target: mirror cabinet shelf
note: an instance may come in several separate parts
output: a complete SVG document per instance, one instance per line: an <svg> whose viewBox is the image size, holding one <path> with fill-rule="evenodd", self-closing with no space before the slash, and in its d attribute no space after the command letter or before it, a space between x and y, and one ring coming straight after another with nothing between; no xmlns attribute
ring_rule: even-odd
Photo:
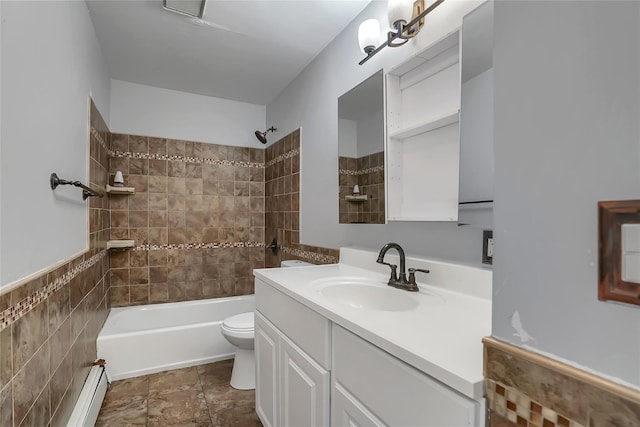
<svg viewBox="0 0 640 427"><path fill-rule="evenodd" d="M438 41L422 52L387 73L387 192L388 220L395 221L458 221L460 76L459 45L460 31L455 31Z"/></svg>
<svg viewBox="0 0 640 427"><path fill-rule="evenodd" d="M424 122L413 125L409 127L397 130L389 134L388 137L392 139L403 139L418 135L452 124L459 122L459 110L456 110L437 117L426 120Z"/></svg>

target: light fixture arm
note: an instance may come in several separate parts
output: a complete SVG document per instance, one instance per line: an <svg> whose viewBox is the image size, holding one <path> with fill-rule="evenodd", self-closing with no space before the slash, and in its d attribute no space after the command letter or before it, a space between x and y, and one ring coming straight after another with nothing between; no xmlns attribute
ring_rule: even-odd
<svg viewBox="0 0 640 427"><path fill-rule="evenodd" d="M435 0L429 7L422 11L409 22L405 25L403 21L398 22L395 27L396 31L390 31L387 36L387 40L382 44L373 50L363 59L358 64L362 65L384 48L388 46L393 47L401 46L417 35L424 22L424 18L438 6L445 1L443 0ZM403 41L395 41L398 39Z"/></svg>

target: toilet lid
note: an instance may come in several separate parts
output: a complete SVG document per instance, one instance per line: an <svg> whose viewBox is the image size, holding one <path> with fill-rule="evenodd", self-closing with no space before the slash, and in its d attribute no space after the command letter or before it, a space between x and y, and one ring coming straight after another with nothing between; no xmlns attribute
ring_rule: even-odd
<svg viewBox="0 0 640 427"><path fill-rule="evenodd" d="M250 330L254 329L254 312L247 312L227 317L229 318L224 319L223 324L226 328L237 330Z"/></svg>

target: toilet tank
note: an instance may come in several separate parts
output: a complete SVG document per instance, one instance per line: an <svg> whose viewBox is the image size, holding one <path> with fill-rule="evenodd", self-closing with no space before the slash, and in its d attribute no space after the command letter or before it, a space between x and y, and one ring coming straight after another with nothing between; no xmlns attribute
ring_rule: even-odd
<svg viewBox="0 0 640 427"><path fill-rule="evenodd" d="M282 261L281 262L281 267L294 267L311 266L315 264L313 264L308 262L297 260L284 260Z"/></svg>

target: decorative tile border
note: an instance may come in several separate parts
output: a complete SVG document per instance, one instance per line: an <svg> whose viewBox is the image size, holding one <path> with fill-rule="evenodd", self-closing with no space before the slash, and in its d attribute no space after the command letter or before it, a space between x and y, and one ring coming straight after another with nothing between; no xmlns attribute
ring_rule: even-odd
<svg viewBox="0 0 640 427"><path fill-rule="evenodd" d="M91 125L90 131L91 135L95 137L98 142L104 149L108 154L111 154L112 152L109 148L104 140L101 135L99 131L98 131L92 126Z"/></svg>
<svg viewBox="0 0 640 427"><path fill-rule="evenodd" d="M324 263L337 263L338 259L334 256L322 254L314 252L302 250L297 248L292 248L284 246L280 248L282 252L287 254L306 259L313 261Z"/></svg>
<svg viewBox="0 0 640 427"><path fill-rule="evenodd" d="M152 154L146 153L126 152L116 151L109 154L113 157L152 160L166 160L197 164L206 164L217 165L236 166L254 168L264 168L264 164L259 162L250 162L227 160L220 160L208 158L201 158L176 155Z"/></svg>
<svg viewBox="0 0 640 427"><path fill-rule="evenodd" d="M75 267L41 289L30 295L18 303L0 313L0 331L6 328L28 313L39 304L71 281L74 277L93 266L107 255L107 251L104 250L88 259L83 261Z"/></svg>
<svg viewBox="0 0 640 427"><path fill-rule="evenodd" d="M360 170L340 169L339 170L339 174L344 175L348 175L353 176L358 175L362 175L366 174L380 171L384 171L384 165L380 165L378 166L372 167Z"/></svg>
<svg viewBox="0 0 640 427"><path fill-rule="evenodd" d="M300 153L299 149L294 149L290 151L289 151L274 158L265 163L264 167L268 167L273 165L281 161L294 157L296 155L300 154Z"/></svg>
<svg viewBox="0 0 640 427"><path fill-rule="evenodd" d="M490 412L495 415L496 425L506 425L534 427L575 427L588 425L592 427L617 426L640 426L640 388L617 382L593 372L585 370L548 356L492 337L483 337L485 388Z"/></svg>
<svg viewBox="0 0 640 427"><path fill-rule="evenodd" d="M488 400L490 410L504 417L518 426L537 427L584 427L583 425L575 421L569 419L535 401L528 396L516 389L492 380L486 379L485 384L486 396Z"/></svg>
<svg viewBox="0 0 640 427"><path fill-rule="evenodd" d="M261 242L235 242L227 243L215 242L213 243L197 243L175 244L149 245L138 245L133 248L134 251L144 251L182 249L213 249L236 248L254 248L265 247L265 243Z"/></svg>
<svg viewBox="0 0 640 427"><path fill-rule="evenodd" d="M221 160L209 158L202 158L177 155L155 154L143 153L124 151L116 151L110 150L98 131L94 128L92 126L90 132L97 140L102 147L106 150L108 155L112 157L151 160L163 160L176 161L195 164L208 164L215 165L236 166L254 168L264 168L266 164L259 162L249 162L229 160Z"/></svg>

